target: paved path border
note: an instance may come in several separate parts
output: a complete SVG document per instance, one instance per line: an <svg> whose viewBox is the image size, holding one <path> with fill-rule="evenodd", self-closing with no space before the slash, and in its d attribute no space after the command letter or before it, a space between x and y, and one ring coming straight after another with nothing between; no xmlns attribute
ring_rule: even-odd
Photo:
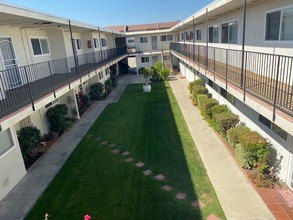
<svg viewBox="0 0 293 220"><path fill-rule="evenodd" d="M81 118L69 131L65 132L47 152L43 156L43 157L32 166L24 177L4 199L0 203L0 219L11 220L23 220L30 210L54 178L65 162L82 139L92 125L100 115L109 103L116 103L120 97L127 85L133 83L144 83L144 78L139 75L132 75L128 74L123 76L118 82L118 86L113 90L107 98L103 101L94 102L87 111L83 114ZM43 219L41 215L39 219Z"/></svg>
<svg viewBox="0 0 293 220"><path fill-rule="evenodd" d="M170 81L170 85L182 112L194 142L202 160L208 175L223 209L227 219L240 220L250 220L255 219L268 220L275 219L273 215L269 210L259 195L244 175L225 146L214 132L203 119L198 109L192 105L188 88L188 81L185 79L181 79L179 75L175 77L171 77L175 80Z"/></svg>

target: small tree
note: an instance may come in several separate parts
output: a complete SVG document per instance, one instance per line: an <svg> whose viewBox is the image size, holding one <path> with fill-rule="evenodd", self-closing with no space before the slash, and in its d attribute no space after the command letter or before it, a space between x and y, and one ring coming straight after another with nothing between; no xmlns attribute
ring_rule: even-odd
<svg viewBox="0 0 293 220"><path fill-rule="evenodd" d="M162 80L167 80L168 79L170 74L170 70L168 69L164 69L160 70L160 76L164 79Z"/></svg>
<svg viewBox="0 0 293 220"><path fill-rule="evenodd" d="M20 129L17 133L18 138L21 149L22 154L24 159L26 160L28 155L35 156L36 154L36 152L37 146L41 138L41 133L39 129L34 126L28 126Z"/></svg>
<svg viewBox="0 0 293 220"><path fill-rule="evenodd" d="M100 83L96 83L90 86L90 91L89 95L92 100L98 100L102 98L104 93L104 84Z"/></svg>

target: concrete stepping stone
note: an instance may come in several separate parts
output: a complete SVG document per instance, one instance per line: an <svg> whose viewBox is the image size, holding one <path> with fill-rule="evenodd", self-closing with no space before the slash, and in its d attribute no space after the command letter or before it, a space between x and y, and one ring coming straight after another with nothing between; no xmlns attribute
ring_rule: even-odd
<svg viewBox="0 0 293 220"><path fill-rule="evenodd" d="M220 218L213 214L212 214L208 216L207 219L208 220L222 220Z"/></svg>
<svg viewBox="0 0 293 220"><path fill-rule="evenodd" d="M143 162L139 162L135 164L137 168L138 167L141 168L142 166L143 168L144 164Z"/></svg>
<svg viewBox="0 0 293 220"><path fill-rule="evenodd" d="M187 194L183 193L177 193L176 196L177 199L181 200L185 200L187 196Z"/></svg>
<svg viewBox="0 0 293 220"><path fill-rule="evenodd" d="M168 192L172 191L173 188L172 187L168 185L165 185L161 187L161 189Z"/></svg>
<svg viewBox="0 0 293 220"><path fill-rule="evenodd" d="M108 144L108 141L102 141L101 144L104 145Z"/></svg>
<svg viewBox="0 0 293 220"><path fill-rule="evenodd" d="M124 156L128 156L130 153L127 151L126 151L121 154Z"/></svg>
<svg viewBox="0 0 293 220"><path fill-rule="evenodd" d="M130 162L134 161L134 159L130 157L130 158L125 159L126 162Z"/></svg>
<svg viewBox="0 0 293 220"><path fill-rule="evenodd" d="M162 175L160 174L156 175L155 177L153 177L159 181L163 180L164 179L166 178Z"/></svg>
<svg viewBox="0 0 293 220"><path fill-rule="evenodd" d="M193 201L195 202L191 203L191 207L192 205L193 207L201 209L205 207L205 204L199 200L196 200L198 201Z"/></svg>
<svg viewBox="0 0 293 220"><path fill-rule="evenodd" d="M146 176L148 176L152 174L152 171L150 170L147 170L143 171L143 174Z"/></svg>
<svg viewBox="0 0 293 220"><path fill-rule="evenodd" d="M119 149L115 149L111 151L113 152L111 153L117 153L121 151Z"/></svg>
<svg viewBox="0 0 293 220"><path fill-rule="evenodd" d="M113 143L114 144L110 144L109 147L113 148L119 146L117 144Z"/></svg>

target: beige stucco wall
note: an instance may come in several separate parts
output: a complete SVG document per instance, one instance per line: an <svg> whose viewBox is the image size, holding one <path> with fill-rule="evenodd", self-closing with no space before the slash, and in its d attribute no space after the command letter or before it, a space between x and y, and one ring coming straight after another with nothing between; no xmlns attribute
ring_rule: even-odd
<svg viewBox="0 0 293 220"><path fill-rule="evenodd" d="M1 166L0 173L0 201L7 195L24 176L26 173L26 169L25 169L23 160L19 146L15 130L13 126L11 128L11 132L14 143L14 147L13 147L7 151L7 152L0 156L0 168Z"/></svg>

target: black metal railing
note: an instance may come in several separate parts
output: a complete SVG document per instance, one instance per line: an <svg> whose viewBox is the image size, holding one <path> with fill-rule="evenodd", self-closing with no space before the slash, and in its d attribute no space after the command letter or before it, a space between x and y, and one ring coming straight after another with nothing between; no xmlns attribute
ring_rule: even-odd
<svg viewBox="0 0 293 220"><path fill-rule="evenodd" d="M203 67L213 74L224 79L226 83L226 90L228 83L232 84L243 90L244 100L247 92L273 106L274 115L272 120L274 120L276 108L292 116L293 116L293 71L292 67L293 63L293 57L248 51L244 51L244 57L241 50L235 50L212 47L208 47L201 45L174 43L170 43L170 50L184 56L190 60ZM243 69L242 67L242 56L243 58L244 62Z"/></svg>
<svg viewBox="0 0 293 220"><path fill-rule="evenodd" d="M71 82L91 72L114 59L127 54L127 48L126 47L115 48L79 55L75 57L69 57L20 67L15 67L1 71L0 72L0 118L15 111L31 102L34 110L34 102L43 96L51 93L55 94L56 89L68 84L69 88ZM75 59L76 59L77 66L75 66Z"/></svg>

